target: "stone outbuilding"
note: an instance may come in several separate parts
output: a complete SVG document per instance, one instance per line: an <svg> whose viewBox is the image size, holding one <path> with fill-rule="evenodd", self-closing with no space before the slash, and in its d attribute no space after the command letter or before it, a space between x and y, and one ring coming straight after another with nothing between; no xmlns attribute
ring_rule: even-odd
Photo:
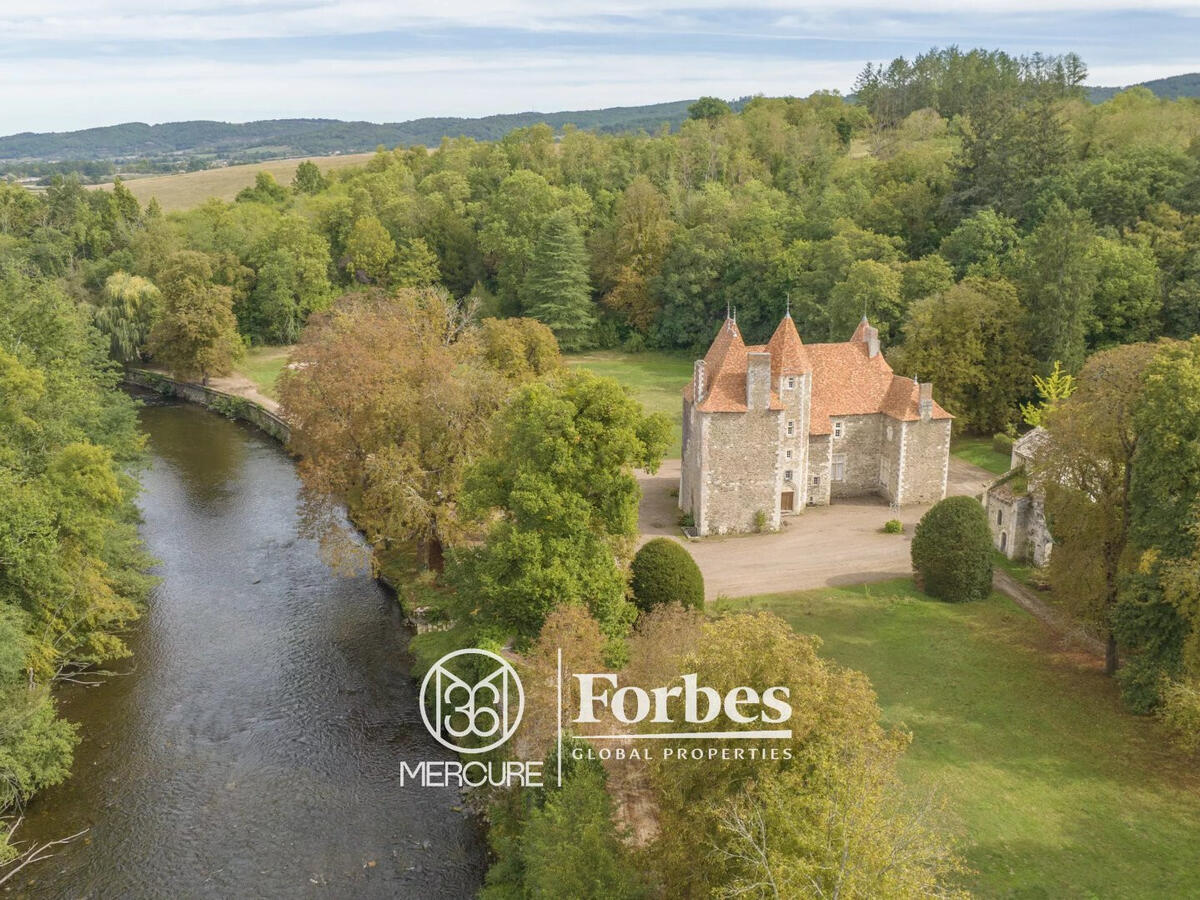
<svg viewBox="0 0 1200 900"><path fill-rule="evenodd" d="M875 495L894 505L935 502L945 496L952 417L933 400L932 385L894 374L881 352L878 331L864 318L848 342L804 345L788 313L765 345L745 345L735 320L727 317L704 359L697 360L683 399L683 444L679 504L700 535L730 533L779 528L782 517L845 498Z"/></svg>
<svg viewBox="0 0 1200 900"><path fill-rule="evenodd" d="M1048 437L1044 429L1037 427L1014 442L1011 454L1009 471L988 486L983 497L994 546L1009 559L1029 562L1040 567L1049 561L1053 543L1045 518L1043 495L1030 480L1029 472L1039 449Z"/></svg>

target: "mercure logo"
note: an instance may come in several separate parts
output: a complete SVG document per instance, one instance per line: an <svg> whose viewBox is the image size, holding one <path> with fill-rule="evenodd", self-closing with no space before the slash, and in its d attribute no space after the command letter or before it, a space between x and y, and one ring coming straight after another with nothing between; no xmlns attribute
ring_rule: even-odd
<svg viewBox="0 0 1200 900"><path fill-rule="evenodd" d="M524 692L519 676L513 667L499 655L486 650L467 648L444 655L426 674L421 685L421 714L428 731L440 743L453 750L469 754L483 753L501 746L515 733L524 712ZM481 672L469 682L453 671L450 665L453 660L459 673L469 670ZM468 738L477 739L481 744L464 743Z"/></svg>

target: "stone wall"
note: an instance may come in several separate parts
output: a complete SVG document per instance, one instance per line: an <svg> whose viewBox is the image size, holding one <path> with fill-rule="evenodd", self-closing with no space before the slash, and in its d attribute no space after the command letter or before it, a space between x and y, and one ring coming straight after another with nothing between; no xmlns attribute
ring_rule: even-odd
<svg viewBox="0 0 1200 900"><path fill-rule="evenodd" d="M696 411L693 403L683 399L682 452L680 482L678 501L679 508L684 512L692 515L698 525L701 518L701 486L703 482L702 465L703 444L701 415Z"/></svg>
<svg viewBox="0 0 1200 900"><path fill-rule="evenodd" d="M880 493L879 472L879 460L883 435L883 416L876 414L835 417L835 430L831 438L831 449L830 496L834 499ZM844 461L844 478L840 481L832 480L832 470L839 459ZM836 437L836 422L842 423L842 437Z"/></svg>
<svg viewBox="0 0 1200 900"><path fill-rule="evenodd" d="M704 446L701 485L702 495L700 505L704 515L696 521L702 535L753 531L756 526L756 516L761 511L767 515L767 528L779 528L779 494L782 475L778 439L782 411L755 410L744 413L700 413L701 440Z"/></svg>
<svg viewBox="0 0 1200 900"><path fill-rule="evenodd" d="M951 420L932 420L927 422L913 421L905 422L903 465L901 477L899 502L906 504L918 504L935 502L944 498L948 473L948 456L951 428Z"/></svg>
<svg viewBox="0 0 1200 900"><path fill-rule="evenodd" d="M808 472L807 479L808 501L810 505L828 505L830 501L830 462L831 440L830 435L814 435L809 438L808 457ZM815 485L813 479L819 479Z"/></svg>
<svg viewBox="0 0 1200 900"><path fill-rule="evenodd" d="M195 383L182 381L158 372L140 369L127 369L122 376L122 382L210 408L229 416L256 426L285 445L290 441L290 428L283 419L251 400Z"/></svg>

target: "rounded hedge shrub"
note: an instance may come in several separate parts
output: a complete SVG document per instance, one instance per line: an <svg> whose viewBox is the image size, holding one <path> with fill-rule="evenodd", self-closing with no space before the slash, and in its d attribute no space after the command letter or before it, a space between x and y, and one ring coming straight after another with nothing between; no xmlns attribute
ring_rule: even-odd
<svg viewBox="0 0 1200 900"><path fill-rule="evenodd" d="M922 518L916 527L912 542L911 558L918 585L925 593L940 599L953 602L985 599L990 594L992 579L992 542L985 510L977 500L963 495L945 499L934 505Z"/></svg>
<svg viewBox="0 0 1200 900"><path fill-rule="evenodd" d="M898 534L903 533L903 525L901 521L897 519L893 519L887 521L884 525L882 531L888 534Z"/></svg>
<svg viewBox="0 0 1200 900"><path fill-rule="evenodd" d="M655 538L644 545L636 554L632 562L632 586L634 602L640 610L645 611L664 603L678 602L687 607L702 608L704 601L704 582L699 568L683 546L667 538Z"/></svg>

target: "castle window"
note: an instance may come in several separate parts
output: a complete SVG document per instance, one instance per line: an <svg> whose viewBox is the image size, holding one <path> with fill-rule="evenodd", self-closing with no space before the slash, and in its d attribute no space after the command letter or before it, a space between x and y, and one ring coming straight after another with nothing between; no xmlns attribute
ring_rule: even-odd
<svg viewBox="0 0 1200 900"><path fill-rule="evenodd" d="M794 389L796 385L796 381L795 376L788 376L787 381L787 387L790 389Z"/></svg>
<svg viewBox="0 0 1200 900"><path fill-rule="evenodd" d="M1003 525L1003 511L998 509L996 519L997 525Z"/></svg>
<svg viewBox="0 0 1200 900"><path fill-rule="evenodd" d="M840 482L845 480L845 457L834 457L832 462L831 475L831 479L836 482Z"/></svg>
<svg viewBox="0 0 1200 900"><path fill-rule="evenodd" d="M793 456L793 452L790 448L785 451L785 458L790 460Z"/></svg>
<svg viewBox="0 0 1200 900"><path fill-rule="evenodd" d="M787 423L787 436L793 436L795 428L794 425L794 421L790 420Z"/></svg>
<svg viewBox="0 0 1200 900"><path fill-rule="evenodd" d="M837 438L841 438L843 435L843 423L840 421L835 421L833 424L833 437Z"/></svg>
<svg viewBox="0 0 1200 900"><path fill-rule="evenodd" d="M793 476L794 474L793 470L784 470L784 480L789 482L793 480Z"/></svg>
<svg viewBox="0 0 1200 900"><path fill-rule="evenodd" d="M888 425L886 429L886 439L890 442L893 438L893 426Z"/></svg>
<svg viewBox="0 0 1200 900"><path fill-rule="evenodd" d="M821 483L821 479L819 475L813 475L812 478L812 483L814 487L818 487Z"/></svg>

